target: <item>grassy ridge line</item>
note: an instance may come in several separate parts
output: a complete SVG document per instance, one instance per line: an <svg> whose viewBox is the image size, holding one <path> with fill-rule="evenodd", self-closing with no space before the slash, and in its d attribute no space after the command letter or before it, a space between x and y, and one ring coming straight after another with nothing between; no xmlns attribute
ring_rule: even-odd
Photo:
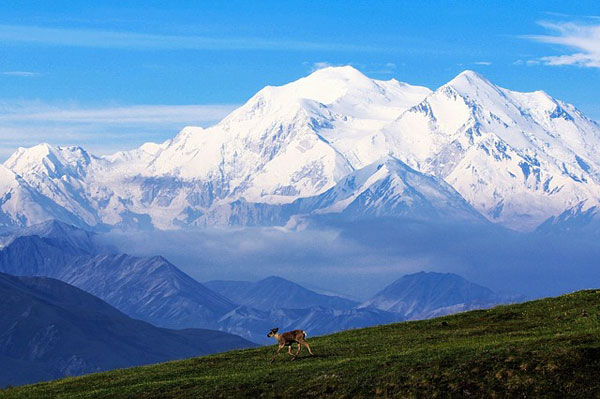
<svg viewBox="0 0 600 399"><path fill-rule="evenodd" d="M395 324L348 331L326 336L309 338L315 357L304 356L293 362L282 352L275 364L268 363L275 347L235 351L210 356L66 379L0 391L0 398L128 398L305 397L555 397L600 398L600 290L589 290L559 297L471 312L430 320Z"/></svg>

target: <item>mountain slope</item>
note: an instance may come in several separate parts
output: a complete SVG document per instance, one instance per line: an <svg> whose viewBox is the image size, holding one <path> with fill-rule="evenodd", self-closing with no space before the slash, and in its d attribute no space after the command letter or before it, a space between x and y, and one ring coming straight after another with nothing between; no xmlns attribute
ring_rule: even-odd
<svg viewBox="0 0 600 399"><path fill-rule="evenodd" d="M441 179L420 173L397 159L390 157L386 157L351 173L333 187L318 196L300 199L289 206L293 209L285 214L301 214L306 213L321 214L338 213L346 219L372 218L389 216L407 218L416 220L433 221L480 223L484 221L480 214L474 209L451 187Z"/></svg>
<svg viewBox="0 0 600 399"><path fill-rule="evenodd" d="M551 217L537 227L537 231L544 233L580 235L588 237L600 237L600 206L595 205L587 208L585 201L575 206L566 210L559 215Z"/></svg>
<svg viewBox="0 0 600 399"><path fill-rule="evenodd" d="M474 309L489 307L504 302L501 298L488 288L470 282L455 274L447 273L422 272L403 276L386 287L359 307L364 308L371 308L398 313L409 319L422 319Z"/></svg>
<svg viewBox="0 0 600 399"><path fill-rule="evenodd" d="M70 212L50 199L38 192L35 188L30 186L25 180L11 170L0 164L0 227L21 226L27 226L53 219L57 219L74 224L83 224L83 221L76 215Z"/></svg>
<svg viewBox="0 0 600 399"><path fill-rule="evenodd" d="M98 255L85 259L79 259L69 265L56 277L103 299L113 306L134 318L139 318L156 325L169 328L214 327L214 320L236 307L231 301L207 288L180 270L161 256L146 258L135 257L125 254L116 255Z"/></svg>
<svg viewBox="0 0 600 399"><path fill-rule="evenodd" d="M0 356L3 366L0 370L0 386L15 385L68 376L202 355L236 348L252 346L250 342L236 336L209 330L184 330L178 331L157 328L147 323L131 319L97 298L81 290L54 279L38 277L17 277L0 273L0 296L4 299L0 305Z"/></svg>
<svg viewBox="0 0 600 399"><path fill-rule="evenodd" d="M491 220L516 228L532 229L547 218L588 199L587 207L595 205L600 197L600 159L597 154L600 147L600 126L587 118L572 106L552 98L543 92L521 93L500 88L475 72L465 71L404 113L385 129L385 134L394 155L417 170L443 178L479 211Z"/></svg>
<svg viewBox="0 0 600 399"><path fill-rule="evenodd" d="M600 291L592 290L532 302L464 313L437 319L368 328L308 339L315 356L309 357L305 351L293 362L283 353L274 364L268 363L276 347L253 349L141 368L135 368L0 391L0 397L8 399L57 397L100 398L120 397L124 399L146 397L178 398L247 397L354 397L358 398L387 397L533 397L594 398L600 393L600 381L597 377L600 366L600 321L597 317Z"/></svg>

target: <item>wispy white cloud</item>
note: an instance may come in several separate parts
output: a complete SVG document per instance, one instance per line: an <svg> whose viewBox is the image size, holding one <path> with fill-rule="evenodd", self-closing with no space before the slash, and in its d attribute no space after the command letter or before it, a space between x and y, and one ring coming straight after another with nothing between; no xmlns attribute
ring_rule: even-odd
<svg viewBox="0 0 600 399"><path fill-rule="evenodd" d="M487 66L493 65L492 64L492 62L486 61L477 61L473 63L476 65Z"/></svg>
<svg viewBox="0 0 600 399"><path fill-rule="evenodd" d="M23 77L36 77L41 75L41 73L28 71L2 71L1 73L0 71L0 75L10 76Z"/></svg>
<svg viewBox="0 0 600 399"><path fill-rule="evenodd" d="M314 71L322 69L333 66L341 66L341 64L334 64L327 62L323 62L314 62L311 67L311 71Z"/></svg>
<svg viewBox="0 0 600 399"><path fill-rule="evenodd" d="M125 125L155 123L161 124L182 123L187 121L191 124L204 124L217 121L234 109L235 105L142 105L114 107L90 108L82 108L74 106L56 106L41 104L14 105L6 102L0 102L0 122L31 122L35 121L72 124L79 123L96 123Z"/></svg>
<svg viewBox="0 0 600 399"><path fill-rule="evenodd" d="M304 65L308 66L311 73L316 71L322 69L330 67L335 67L350 66L359 67L354 63L350 62L344 63L334 63L326 61L319 61L317 62L303 62L303 66Z"/></svg>
<svg viewBox="0 0 600 399"><path fill-rule="evenodd" d="M20 146L27 147L43 142L59 145L81 145L98 154L105 154L136 147L147 141L163 141L171 137L186 125L209 126L219 121L236 107L236 105L147 105L100 107L92 108L79 106L75 104L50 104L35 102L0 101L0 160L6 158Z"/></svg>
<svg viewBox="0 0 600 399"><path fill-rule="evenodd" d="M229 37L190 36L155 34L145 34L132 32L63 28L53 28L34 26L10 25L0 25L0 41L7 43L22 43L46 45L119 49L154 50L174 50L178 49L191 50L287 50L338 51L380 51L384 49L369 45L294 40L281 38L275 39L270 39L254 37Z"/></svg>
<svg viewBox="0 0 600 399"><path fill-rule="evenodd" d="M577 51L573 53L541 57L538 61L544 64L557 66L564 65L574 65L584 67L600 68L600 26L595 18L593 23L587 23L565 22L559 23L541 22L539 24L555 34L545 35L531 35L523 36L527 39L539 42L559 45Z"/></svg>

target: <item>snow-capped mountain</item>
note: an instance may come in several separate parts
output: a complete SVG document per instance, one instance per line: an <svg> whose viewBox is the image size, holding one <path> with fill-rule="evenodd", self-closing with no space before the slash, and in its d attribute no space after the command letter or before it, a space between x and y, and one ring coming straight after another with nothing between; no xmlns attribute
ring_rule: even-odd
<svg viewBox="0 0 600 399"><path fill-rule="evenodd" d="M395 155L417 170L443 178L479 211L491 220L513 227L531 229L546 219L582 202L586 202L585 208L595 205L600 197L600 126L586 117L571 105L555 100L543 92L521 93L499 88L475 72L465 71L437 90L385 128L385 134Z"/></svg>
<svg viewBox="0 0 600 399"><path fill-rule="evenodd" d="M4 225L28 225L55 218L79 225L130 226L167 229L212 225L284 225L295 215L334 213L350 215L444 218L477 220L479 215L512 228L530 230L546 220L576 206L583 211L598 204L600 197L600 127L572 106L552 98L543 92L520 93L500 88L479 75L467 70L435 91L398 82L373 80L351 67L331 67L280 87L266 87L219 123L210 128L186 127L176 137L161 144L147 143L137 149L102 157L93 156L80 147L54 147L44 144L15 152L0 170L0 222Z"/></svg>
<svg viewBox="0 0 600 399"><path fill-rule="evenodd" d="M74 214L68 211L62 206L37 191L26 182L21 176L4 166L0 164L0 225L5 226L30 226L46 220L55 219L80 225L83 221Z"/></svg>
<svg viewBox="0 0 600 399"><path fill-rule="evenodd" d="M434 176L422 174L399 160L388 156L349 174L332 188L317 196L296 200L289 208L288 214L306 214L313 212L320 214L336 213L348 218L391 216L407 217L422 220L441 219L449 221L464 221L475 222L484 219L450 186L441 179Z"/></svg>

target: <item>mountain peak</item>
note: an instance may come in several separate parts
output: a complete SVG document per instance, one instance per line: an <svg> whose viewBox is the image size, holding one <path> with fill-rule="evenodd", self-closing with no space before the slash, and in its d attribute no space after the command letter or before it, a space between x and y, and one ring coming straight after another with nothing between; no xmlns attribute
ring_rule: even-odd
<svg viewBox="0 0 600 399"><path fill-rule="evenodd" d="M16 173L22 175L32 171L60 177L64 174L77 174L81 173L86 165L90 163L92 157L82 147L76 146L54 146L47 143L42 143L29 148L21 147L5 161L4 165Z"/></svg>
<svg viewBox="0 0 600 399"><path fill-rule="evenodd" d="M382 310L397 312L403 314L410 319L428 318L430 317L464 310L489 307L499 302L499 298L494 292L487 288L471 282L456 274L451 273L419 272L405 275L390 284L368 301L361 305L361 307L373 307Z"/></svg>
<svg viewBox="0 0 600 399"><path fill-rule="evenodd" d="M453 79L443 86L444 87L450 86L458 90L459 92L472 91L473 88L478 88L488 86L495 88L497 87L482 75L474 71L470 70L465 70L459 74Z"/></svg>
<svg viewBox="0 0 600 399"><path fill-rule="evenodd" d="M467 69L459 73L457 76L458 77L462 76L467 78L476 79L486 79L481 74L473 70L471 70Z"/></svg>
<svg viewBox="0 0 600 399"><path fill-rule="evenodd" d="M476 289L490 296L494 295L492 291L477 284L471 282L459 275L452 273L429 272L422 271L404 275L392 283L379 293L386 294L393 293L399 295L403 295L409 289L415 288L422 289L425 285L429 285L431 289L446 289L457 286L466 287L468 292Z"/></svg>
<svg viewBox="0 0 600 399"><path fill-rule="evenodd" d="M267 310L279 308L296 309L320 306L331 307L335 309L349 309L358 304L356 302L335 296L320 294L304 287L296 283L277 276L270 276L253 283L245 281L215 281L204 283L208 288L230 299L235 303L245 306L250 306L256 309Z"/></svg>
<svg viewBox="0 0 600 399"><path fill-rule="evenodd" d="M55 219L51 219L46 221L16 230L10 234L4 244L6 245L20 237L25 237L36 236L40 238L49 239L56 243L60 242L60 246L64 251L68 248L78 253L112 252L113 251L111 247L96 244L93 238L96 234L70 224Z"/></svg>
<svg viewBox="0 0 600 399"><path fill-rule="evenodd" d="M297 284L278 276L273 275L265 278L257 282L257 284L275 284L282 285L280 284L291 285L297 285Z"/></svg>
<svg viewBox="0 0 600 399"><path fill-rule="evenodd" d="M25 158L32 161L39 161L47 156L52 153L54 148L48 143L41 143L34 146L28 148L24 147L19 147L8 159L5 163L9 168L21 161Z"/></svg>
<svg viewBox="0 0 600 399"><path fill-rule="evenodd" d="M326 105L331 104L355 90L377 90L377 86L374 81L363 74L352 66L344 66L340 67L328 67L317 70L309 75L282 86L274 87L269 86L262 90L272 96L277 96L278 101L289 99L306 99L313 100Z"/></svg>
<svg viewBox="0 0 600 399"><path fill-rule="evenodd" d="M324 68L318 69L312 73L308 77L320 79L338 79L351 80L370 79L365 75L357 69L350 65L344 66L329 66Z"/></svg>

